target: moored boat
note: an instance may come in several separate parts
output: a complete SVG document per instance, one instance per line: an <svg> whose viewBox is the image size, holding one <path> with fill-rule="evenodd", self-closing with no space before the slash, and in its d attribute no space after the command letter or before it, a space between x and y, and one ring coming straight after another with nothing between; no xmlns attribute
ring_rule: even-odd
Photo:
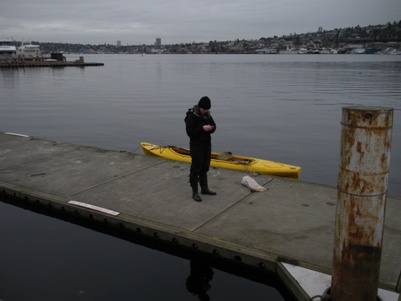
<svg viewBox="0 0 401 301"><path fill-rule="evenodd" d="M15 57L16 53L16 48L15 41L11 39L5 38L1 39L0 40L0 58L8 58Z"/></svg>
<svg viewBox="0 0 401 301"><path fill-rule="evenodd" d="M234 155L229 152L218 153L212 151L211 166L215 167L224 168L241 171L246 171L279 176L297 179L300 177L301 167L267 160L243 156ZM154 156L176 161L191 162L191 158L189 149L182 148L174 146L162 146L144 142L140 142L145 155Z"/></svg>
<svg viewBox="0 0 401 301"><path fill-rule="evenodd" d="M41 58L42 56L42 54L40 50L40 46L39 45L35 45L31 43L24 43L19 47L17 49L17 55L19 58L30 59L34 59Z"/></svg>

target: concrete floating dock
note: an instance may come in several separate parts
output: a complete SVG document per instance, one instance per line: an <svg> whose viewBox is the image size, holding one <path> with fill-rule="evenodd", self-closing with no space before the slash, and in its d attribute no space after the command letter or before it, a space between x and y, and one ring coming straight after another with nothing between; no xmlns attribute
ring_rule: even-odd
<svg viewBox="0 0 401 301"><path fill-rule="evenodd" d="M0 132L0 195L9 196L23 202L45 205L57 211L79 215L87 219L127 230L165 242L227 260L275 273L299 300L307 300L312 297L302 283L314 278L315 273L321 273L330 278L333 255L334 224L337 195L336 187L264 175L251 175L259 184L269 189L263 192L251 192L240 184L242 177L250 174L229 170L212 168L209 173L209 187L217 192L217 196L202 196L204 202L198 203L192 200L190 187L188 183L189 164L125 152L113 151ZM384 300L398 300L400 291L401 251L401 196L388 196L385 221L380 277L380 292L391 292L380 297ZM303 281L296 279L300 268L309 272L302 273ZM316 277L322 279L321 288L331 284L324 277Z"/></svg>

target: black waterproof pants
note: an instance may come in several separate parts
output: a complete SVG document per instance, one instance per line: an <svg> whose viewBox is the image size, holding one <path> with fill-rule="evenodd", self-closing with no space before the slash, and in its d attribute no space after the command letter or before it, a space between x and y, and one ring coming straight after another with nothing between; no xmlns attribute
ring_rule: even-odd
<svg viewBox="0 0 401 301"><path fill-rule="evenodd" d="M190 171L190 180L191 186L195 186L198 184L200 176L205 175L209 171L211 154L211 146L204 148L194 147L190 146L191 157L192 159Z"/></svg>

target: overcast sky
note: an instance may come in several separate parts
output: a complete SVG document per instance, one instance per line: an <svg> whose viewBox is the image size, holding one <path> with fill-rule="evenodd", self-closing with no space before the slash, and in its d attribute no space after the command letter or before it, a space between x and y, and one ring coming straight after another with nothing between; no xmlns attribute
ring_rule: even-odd
<svg viewBox="0 0 401 301"><path fill-rule="evenodd" d="M240 39L258 39L262 37L282 36L292 33L304 33L317 31L320 25L326 30L349 27L381 24L401 20L401 0L196 0L28 0L0 0L0 38L11 37L18 41L27 41L102 44L115 44L118 39L124 45L153 44L158 36L162 39L162 44L220 41Z"/></svg>

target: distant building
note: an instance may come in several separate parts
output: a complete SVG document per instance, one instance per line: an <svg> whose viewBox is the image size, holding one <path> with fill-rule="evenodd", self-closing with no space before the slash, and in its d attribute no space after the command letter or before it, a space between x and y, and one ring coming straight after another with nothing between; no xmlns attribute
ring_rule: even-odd
<svg viewBox="0 0 401 301"><path fill-rule="evenodd" d="M161 38L156 38L155 47L160 48L161 48Z"/></svg>
<svg viewBox="0 0 401 301"><path fill-rule="evenodd" d="M119 40L118 39L116 43L118 48L119 47L121 46L121 41Z"/></svg>

